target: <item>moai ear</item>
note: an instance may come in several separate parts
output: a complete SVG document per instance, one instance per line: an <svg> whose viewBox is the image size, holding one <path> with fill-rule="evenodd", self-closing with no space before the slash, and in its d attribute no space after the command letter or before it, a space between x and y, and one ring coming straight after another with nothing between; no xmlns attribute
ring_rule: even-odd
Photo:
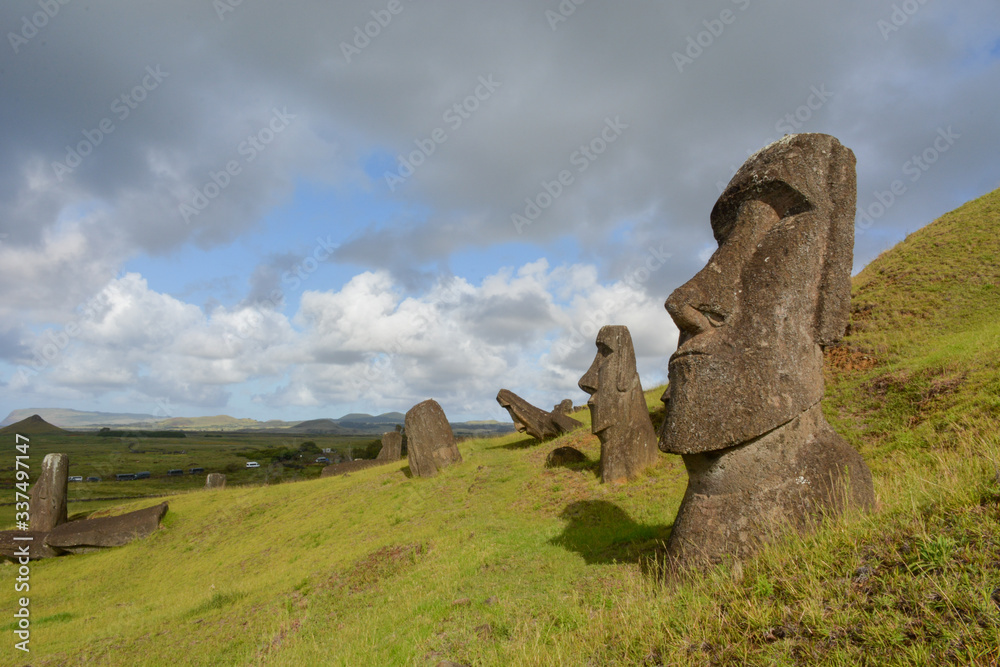
<svg viewBox="0 0 1000 667"><path fill-rule="evenodd" d="M852 151L833 140L829 156L828 185L832 207L826 238L825 258L818 292L819 298L816 316L816 343L825 346L834 344L844 335L850 316L851 282L856 204L856 159Z"/></svg>
<svg viewBox="0 0 1000 667"><path fill-rule="evenodd" d="M631 387L632 381L632 377L635 371L635 356L633 344L629 331L626 326L618 326L616 329L617 380L616 385L618 392L627 392Z"/></svg>

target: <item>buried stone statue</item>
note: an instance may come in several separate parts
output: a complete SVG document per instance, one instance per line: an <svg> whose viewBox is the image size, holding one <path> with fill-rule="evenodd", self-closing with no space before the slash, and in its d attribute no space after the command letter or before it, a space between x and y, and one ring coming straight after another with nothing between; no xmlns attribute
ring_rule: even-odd
<svg viewBox="0 0 1000 667"><path fill-rule="evenodd" d="M626 326L608 325L601 328L596 338L597 354L590 368L578 382L579 388L592 396L588 401L592 419L592 431L601 440L600 475L603 483L618 482L634 479L648 466L654 463L658 456L656 438L637 372L633 342Z"/></svg>
<svg viewBox="0 0 1000 667"><path fill-rule="evenodd" d="M514 423L517 432L525 433L540 441L566 433L584 425L568 415L573 404L568 399L555 408L552 412L548 412L534 406L516 394L506 389L501 389L498 393L496 399L499 405L508 411ZM565 406L568 401L569 407Z"/></svg>
<svg viewBox="0 0 1000 667"><path fill-rule="evenodd" d="M789 135L756 153L739 169L711 212L711 226L719 246L703 270L671 294L664 305L680 331L677 349L669 360L665 418L660 433L660 450L682 455L690 479L666 549L676 565L685 566L717 562L727 556L742 557L786 524L801 530L824 514L835 514L847 508L869 508L874 502L871 475L861 456L824 420L819 403L824 391L822 347L840 340L848 323L856 188L854 153L826 134Z"/></svg>

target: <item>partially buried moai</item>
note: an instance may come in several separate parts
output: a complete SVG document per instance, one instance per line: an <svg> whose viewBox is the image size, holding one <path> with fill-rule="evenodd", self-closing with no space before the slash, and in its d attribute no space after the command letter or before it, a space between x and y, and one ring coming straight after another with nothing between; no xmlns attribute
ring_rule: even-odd
<svg viewBox="0 0 1000 667"><path fill-rule="evenodd" d="M462 462L462 457L457 447L452 429L441 406L431 398L412 407L405 415L405 430L407 437L408 460L410 471L414 476L423 477L433 476L444 467Z"/></svg>
<svg viewBox="0 0 1000 667"><path fill-rule="evenodd" d="M851 507L867 508L875 502L870 471L861 457L824 419L819 403L824 391L822 347L838 341L848 323L856 193L855 156L832 136L817 134L788 135L757 152L739 169L711 211L711 226L719 246L700 273L671 294L664 305L680 331L677 350L669 360L665 419L660 432L660 450L682 455L690 479L667 546L669 556L680 566L718 562L727 556L743 557L786 524L802 530L823 514L834 514Z"/></svg>
<svg viewBox="0 0 1000 667"><path fill-rule="evenodd" d="M30 491L29 512L31 530L46 532L67 521L67 494L69 458L65 453L50 453L45 456L42 462L40 474Z"/></svg>
<svg viewBox="0 0 1000 667"><path fill-rule="evenodd" d="M600 469L602 482L620 482L635 478L647 467L655 462L658 456L656 438L637 372L633 342L626 326L609 325L601 328L596 339L598 351L593 363L577 385L592 397L588 400L592 421L592 431L601 441Z"/></svg>

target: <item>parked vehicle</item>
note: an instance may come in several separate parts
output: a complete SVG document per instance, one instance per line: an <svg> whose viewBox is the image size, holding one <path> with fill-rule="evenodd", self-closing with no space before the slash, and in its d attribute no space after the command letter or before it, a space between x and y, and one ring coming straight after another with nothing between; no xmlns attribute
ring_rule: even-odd
<svg viewBox="0 0 1000 667"><path fill-rule="evenodd" d="M248 461L246 464L246 468L259 468L260 466L259 462L253 461Z"/></svg>
<svg viewBox="0 0 1000 667"><path fill-rule="evenodd" d="M136 474L115 474L116 481L133 481L137 479Z"/></svg>
<svg viewBox="0 0 1000 667"><path fill-rule="evenodd" d="M81 476L69 476L68 479L69 482L81 482L83 481L83 477Z"/></svg>
<svg viewBox="0 0 1000 667"><path fill-rule="evenodd" d="M98 476L88 476L86 479L87 482L98 482L102 481L102 478Z"/></svg>
<svg viewBox="0 0 1000 667"><path fill-rule="evenodd" d="M171 469L167 471L168 476L174 476L183 475L183 469Z"/></svg>
<svg viewBox="0 0 1000 667"><path fill-rule="evenodd" d="M147 471L143 471L145 472L140 472L135 474L135 479L147 479L151 477L151 473Z"/></svg>
<svg viewBox="0 0 1000 667"><path fill-rule="evenodd" d="M189 469L189 473L192 474L200 474L205 472L205 469L202 467L193 467Z"/></svg>
<svg viewBox="0 0 1000 667"><path fill-rule="evenodd" d="M325 456L321 456L316 459L316 463L329 463L330 461L331 460L327 457Z"/></svg>

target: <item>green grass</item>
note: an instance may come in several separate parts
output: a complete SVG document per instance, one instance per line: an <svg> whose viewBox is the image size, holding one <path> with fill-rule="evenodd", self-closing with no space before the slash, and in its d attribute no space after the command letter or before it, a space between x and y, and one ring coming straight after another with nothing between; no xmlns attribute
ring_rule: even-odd
<svg viewBox="0 0 1000 667"><path fill-rule="evenodd" d="M1000 243L1000 192L994 192L912 235L856 277L851 333L837 349L828 351L828 392L824 407L830 421L861 451L873 470L878 507L872 514L831 519L809 536L785 535L745 562L665 579L659 559L687 481L680 458L667 456L639 480L620 486L601 485L597 476L598 441L590 433L588 412L573 414L588 426L539 446L520 434L459 443L464 461L427 480L408 477L405 461L334 478L183 493L172 498L162 531L118 550L37 562L31 570L32 665L97 664L433 665L446 659L471 665L858 665L995 664L1000 658L1000 328L997 322ZM545 469L545 454L563 444L580 448L590 461L570 467ZM647 391L647 404L659 418L661 387ZM28 662L5 646L0 663ZM12 582L15 567L6 564L0 574ZM124 505L123 510L155 503L147 500Z"/></svg>

